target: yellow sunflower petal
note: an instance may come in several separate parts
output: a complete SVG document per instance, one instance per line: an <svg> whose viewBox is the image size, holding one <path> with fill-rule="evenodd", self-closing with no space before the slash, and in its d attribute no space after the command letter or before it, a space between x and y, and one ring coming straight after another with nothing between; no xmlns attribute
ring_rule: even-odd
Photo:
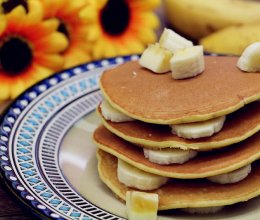
<svg viewBox="0 0 260 220"><path fill-rule="evenodd" d="M107 43L104 48L103 54L104 52L104 57L108 58L109 57L113 57L117 55L121 55L118 53L120 52L116 50L116 45L112 43Z"/></svg>
<svg viewBox="0 0 260 220"><path fill-rule="evenodd" d="M4 15L0 15L0 35L5 31L7 24L6 20Z"/></svg>
<svg viewBox="0 0 260 220"><path fill-rule="evenodd" d="M85 0L77 0L71 1L73 0L69 1L65 0L66 3L67 1L67 7L64 7L63 9L63 13L66 14L68 13L69 14L77 12L81 9L85 7L87 5L87 1Z"/></svg>
<svg viewBox="0 0 260 220"><path fill-rule="evenodd" d="M140 20L140 21L144 27L149 28L155 28L159 27L160 23L159 18L153 13L150 12L147 12L139 14L138 18L136 19Z"/></svg>
<svg viewBox="0 0 260 220"><path fill-rule="evenodd" d="M26 11L24 7L20 5L16 7L11 11L11 12L6 15L8 19L9 18L11 19L9 20L14 20L19 21L19 19L20 19L25 16L26 16Z"/></svg>
<svg viewBox="0 0 260 220"><path fill-rule="evenodd" d="M55 16L59 10L59 8L63 8L65 4L64 0L39 0L41 3L43 8L44 14L44 18L50 18L55 17Z"/></svg>
<svg viewBox="0 0 260 220"><path fill-rule="evenodd" d="M36 82L48 77L54 73L54 71L43 66L42 66L35 64L33 68L33 70L35 73L32 77L34 80Z"/></svg>
<svg viewBox="0 0 260 220"><path fill-rule="evenodd" d="M68 42L67 38L63 34L56 32L53 33L47 36L42 39L38 40L35 45L38 48L36 49L46 53L56 53L63 52L68 46Z"/></svg>
<svg viewBox="0 0 260 220"><path fill-rule="evenodd" d="M123 56L124 55L129 55L131 53L127 47L123 44L118 45L116 46L116 50L119 52L117 53Z"/></svg>
<svg viewBox="0 0 260 220"><path fill-rule="evenodd" d="M1 90L0 95L0 101L9 99L10 95L10 87L7 83L1 82L0 83L0 92Z"/></svg>
<svg viewBox="0 0 260 220"><path fill-rule="evenodd" d="M138 33L138 39L144 43L145 44L153 43L157 41L157 37L156 33L152 30L148 28L144 28L141 32Z"/></svg>
<svg viewBox="0 0 260 220"><path fill-rule="evenodd" d="M142 53L145 47L139 40L135 39L130 40L130 38L128 42L127 41L127 46L129 50L133 53Z"/></svg>
<svg viewBox="0 0 260 220"><path fill-rule="evenodd" d="M105 6L108 2L110 0L98 0L100 1L95 1L96 5L96 8L99 10L105 7Z"/></svg>
<svg viewBox="0 0 260 220"><path fill-rule="evenodd" d="M44 54L46 55L39 57L41 58L37 58L37 54L35 54L38 65L39 64L55 71L58 71L62 69L64 65L64 58L61 56L57 54Z"/></svg>
<svg viewBox="0 0 260 220"><path fill-rule="evenodd" d="M142 10L152 10L156 8L161 5L161 0L133 0L135 1L127 0L131 2L130 4L134 6L131 7L138 9L136 8L140 8Z"/></svg>
<svg viewBox="0 0 260 220"><path fill-rule="evenodd" d="M47 30L45 29L49 30L49 34L50 33L54 31L57 30L57 29L59 25L59 20L55 18L51 18L53 19L48 19L43 21L42 24L44 29Z"/></svg>
<svg viewBox="0 0 260 220"><path fill-rule="evenodd" d="M86 37L88 41L93 41L99 39L99 38L101 35L101 31L100 26L96 25L98 24L92 24L94 25L89 25L89 29Z"/></svg>
<svg viewBox="0 0 260 220"><path fill-rule="evenodd" d="M94 48L93 49L93 56L95 59L99 59L102 58L104 50L104 43L103 39L101 40L96 43Z"/></svg>
<svg viewBox="0 0 260 220"><path fill-rule="evenodd" d="M27 88L28 88L23 80L15 80L14 83L10 84L10 95L11 99L13 99L17 97L19 95Z"/></svg>
<svg viewBox="0 0 260 220"><path fill-rule="evenodd" d="M91 58L90 54L84 51L80 48L75 47L69 50L63 55L65 59L65 63L64 68L69 68L86 62L90 61L92 57Z"/></svg>
<svg viewBox="0 0 260 220"><path fill-rule="evenodd" d="M37 23L41 21L43 17L43 10L42 6L39 1L32 0L28 0L28 7L29 11L27 15L29 20L33 23Z"/></svg>
<svg viewBox="0 0 260 220"><path fill-rule="evenodd" d="M84 19L88 21L88 22L95 21L97 18L98 20L98 10L93 10L93 7L92 6L88 6L86 7L80 11L79 16Z"/></svg>

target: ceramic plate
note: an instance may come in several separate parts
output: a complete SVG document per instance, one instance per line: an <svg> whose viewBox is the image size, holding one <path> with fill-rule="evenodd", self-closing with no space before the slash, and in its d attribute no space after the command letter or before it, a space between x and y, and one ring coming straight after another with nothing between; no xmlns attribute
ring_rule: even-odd
<svg viewBox="0 0 260 220"><path fill-rule="evenodd" d="M107 187L99 180L97 172L97 163L95 155L96 148L91 140L92 131L101 123L95 113L95 108L102 99L98 84L99 78L104 69L112 68L116 65L131 60L136 60L139 56L135 56L120 57L94 62L79 66L57 74L35 85L20 96L5 112L0 122L0 150L1 176L12 193L35 214L40 218L49 219L77 219L86 220L95 219L118 220L126 217L124 204L117 200ZM240 204L227 208L215 215L197 216L185 214L178 212L161 212L159 219L210 219L255 220L260 218L260 199L256 198L246 203Z"/></svg>

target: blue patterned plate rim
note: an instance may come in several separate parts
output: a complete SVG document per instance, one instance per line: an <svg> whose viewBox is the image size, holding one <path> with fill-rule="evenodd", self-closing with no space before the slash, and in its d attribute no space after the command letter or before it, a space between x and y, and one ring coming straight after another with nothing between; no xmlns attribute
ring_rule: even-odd
<svg viewBox="0 0 260 220"><path fill-rule="evenodd" d="M37 153L40 143L35 144L32 136L37 136L37 120L44 125L44 117L49 117L48 124L56 113L64 110L70 103L82 101L84 107L84 101L89 101L83 99L99 90L98 81L100 75L104 69L116 65L132 60L137 60L140 55L130 55L99 60L80 65L57 73L39 82L28 89L12 102L6 110L4 111L0 120L0 175L3 188L21 204L33 214L42 219L82 219L86 220L93 219L102 219L102 216L109 216L105 219L122 219L109 213L102 213L101 218L95 216L86 212L84 216L80 211L73 208L68 218L66 215L66 209L69 209L69 202L64 204L62 209L63 213L56 212L55 207L49 208L46 198L39 200L35 193L40 193L49 182L41 182L44 176L40 176L33 177L34 173L41 172L35 169L41 161L38 157L36 162L28 156L37 157ZM55 198L51 200L53 205L60 202L58 196L60 195L54 195ZM34 187L35 191L27 190ZM97 94L97 101L101 95ZM38 149L32 149L37 145ZM68 81L71 85L67 86ZM28 180L23 179L25 176ZM55 94L58 90L59 94Z"/></svg>

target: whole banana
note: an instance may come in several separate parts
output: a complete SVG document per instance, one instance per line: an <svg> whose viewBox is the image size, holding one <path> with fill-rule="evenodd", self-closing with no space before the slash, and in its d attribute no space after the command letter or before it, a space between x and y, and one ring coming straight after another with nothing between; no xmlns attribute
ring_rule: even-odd
<svg viewBox="0 0 260 220"><path fill-rule="evenodd" d="M260 21L260 4L258 1L244 0L220 0L216 1L204 0L165 0L165 10L167 18L170 24L178 31L194 39L198 39L207 35L211 34L211 33L229 26L246 24L259 23Z"/></svg>

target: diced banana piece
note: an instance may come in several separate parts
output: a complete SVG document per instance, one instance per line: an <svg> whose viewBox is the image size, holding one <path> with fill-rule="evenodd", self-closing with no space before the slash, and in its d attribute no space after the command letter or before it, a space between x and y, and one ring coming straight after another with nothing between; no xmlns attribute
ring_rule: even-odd
<svg viewBox="0 0 260 220"><path fill-rule="evenodd" d="M216 207L211 207L195 208L186 208L182 209L182 211L192 214L213 214L221 210L221 208L222 210L224 206L214 206Z"/></svg>
<svg viewBox="0 0 260 220"><path fill-rule="evenodd" d="M106 120L109 120L113 122L120 122L133 121L134 119L120 112L111 106L108 102L109 101L103 100L100 106L102 114Z"/></svg>
<svg viewBox="0 0 260 220"><path fill-rule="evenodd" d="M226 117L225 116L221 116L221 117L214 118L206 121L190 123L174 125L170 125L170 126L172 129L172 133L178 135L176 136L182 137L188 139L194 139L199 138L212 136L215 133L219 132L223 127L225 120Z"/></svg>
<svg viewBox="0 0 260 220"><path fill-rule="evenodd" d="M154 44L151 44L146 48L142 54L140 59L139 60L139 64L144 67L156 73L164 73L170 71L170 60L172 56L172 53L169 51L161 47L160 47L158 43Z"/></svg>
<svg viewBox="0 0 260 220"><path fill-rule="evenodd" d="M126 196L126 201L127 215L129 220L156 220L157 218L157 214L159 199L158 194L154 193L150 193L135 191L127 191Z"/></svg>
<svg viewBox="0 0 260 220"><path fill-rule="evenodd" d="M119 159L118 158L118 162L117 173L119 181L129 187L131 187L142 190L151 190L159 188L159 187L167 182L169 178L160 176L143 171Z"/></svg>
<svg viewBox="0 0 260 220"><path fill-rule="evenodd" d="M197 151L191 150L174 149L172 148L156 150L147 149L143 148L144 153L145 157L149 159L151 162L163 165L174 164L182 164L193 158L197 155Z"/></svg>
<svg viewBox="0 0 260 220"><path fill-rule="evenodd" d="M249 72L260 72L260 42L256 42L251 44L244 50L237 63L238 68L239 68L244 71Z"/></svg>
<svg viewBox="0 0 260 220"><path fill-rule="evenodd" d="M219 175L206 178L212 182L223 184L229 184L238 182L244 179L250 174L251 170L251 164L248 165L243 167L239 169L232 172Z"/></svg>
<svg viewBox="0 0 260 220"><path fill-rule="evenodd" d="M175 79L183 79L187 78L194 77L200 74L204 71L205 67L203 48L202 46L192 46L194 47L190 47L182 49L177 50L174 54L170 61L170 64L172 73L172 77Z"/></svg>
<svg viewBox="0 0 260 220"><path fill-rule="evenodd" d="M173 52L173 54L176 50L189 47L192 47L193 45L192 41L190 41L181 36L172 30L165 28L159 40L159 42L160 46L164 48Z"/></svg>

